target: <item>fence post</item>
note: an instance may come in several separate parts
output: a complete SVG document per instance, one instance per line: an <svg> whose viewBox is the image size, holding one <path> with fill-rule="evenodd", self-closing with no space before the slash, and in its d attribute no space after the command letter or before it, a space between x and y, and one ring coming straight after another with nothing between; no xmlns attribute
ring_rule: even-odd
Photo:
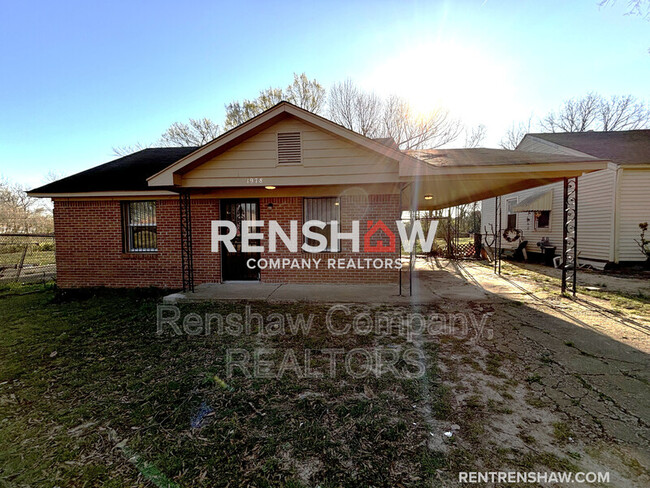
<svg viewBox="0 0 650 488"><path fill-rule="evenodd" d="M29 244L26 244L23 250L23 252L17 268L17 272L16 274L15 281L18 281L19 278L23 267L26 254L28 250Z"/></svg>

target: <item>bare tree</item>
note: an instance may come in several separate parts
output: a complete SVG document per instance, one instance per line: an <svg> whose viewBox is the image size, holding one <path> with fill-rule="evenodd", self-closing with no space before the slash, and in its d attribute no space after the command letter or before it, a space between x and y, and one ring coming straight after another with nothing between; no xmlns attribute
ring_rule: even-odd
<svg viewBox="0 0 650 488"><path fill-rule="evenodd" d="M480 146L486 136L487 130L483 124L477 125L479 126L469 128L465 128L464 132L465 134L465 141L464 148L475 148Z"/></svg>
<svg viewBox="0 0 650 488"><path fill-rule="evenodd" d="M559 110L550 112L540 121L542 129L549 132L582 132L591 129L597 120L602 99L598 94L590 93L581 98L574 98L567 100Z"/></svg>
<svg viewBox="0 0 650 488"><path fill-rule="evenodd" d="M231 129L240 125L252 118L282 101L284 94L281 88L270 88L262 90L257 98L253 100L246 99L241 102L237 101L232 102L226 105L226 118L224 125L227 130Z"/></svg>
<svg viewBox="0 0 650 488"><path fill-rule="evenodd" d="M625 96L614 96L607 100L603 100L599 108L599 122L603 131L631 130L645 128L650 125L650 108L638 101L630 95Z"/></svg>
<svg viewBox="0 0 650 488"><path fill-rule="evenodd" d="M606 131L623 130L631 130L644 128L650 126L650 108L644 103L639 101L631 95L621 96L613 96L608 99L594 93L590 93L581 98L575 98L565 101L563 105L558 111L550 112L540 122L542 129L549 132L582 132L590 130Z"/></svg>
<svg viewBox="0 0 650 488"><path fill-rule="evenodd" d="M626 15L635 15L650 20L650 0L627 0L627 8ZM602 0L598 2L598 6L603 7L615 4L617 0Z"/></svg>
<svg viewBox="0 0 650 488"><path fill-rule="evenodd" d="M209 142L218 137L221 132L220 127L208 118L203 118L199 119L190 119L188 124L176 122L169 127L161 136L161 145L182 146L201 146Z"/></svg>
<svg viewBox="0 0 650 488"><path fill-rule="evenodd" d="M25 187L19 184L11 182L4 178L0 180L0 232L14 232L18 233L35 232L47 232L52 231L53 227L52 217L49 209L38 200L27 195Z"/></svg>
<svg viewBox="0 0 650 488"><path fill-rule="evenodd" d="M128 155L142 150L149 147L154 147L154 144L143 144L138 142L133 145L115 146L112 147L112 151L115 156L123 157Z"/></svg>
<svg viewBox="0 0 650 488"><path fill-rule="evenodd" d="M523 138L526 134L531 132L531 127L532 115L527 122L523 123L515 124L513 123L509 129L507 130L505 136L501 140L499 144L501 148L506 149L514 150L519 144Z"/></svg>
<svg viewBox="0 0 650 488"><path fill-rule="evenodd" d="M299 76L294 72L294 80L292 84L287 87L285 94L286 100L313 113L319 113L324 110L326 99L326 90L315 80L309 80L304 72Z"/></svg>
<svg viewBox="0 0 650 488"><path fill-rule="evenodd" d="M462 125L459 120L452 118L448 111L441 109L433 111L425 115L416 114L407 101L396 96L390 96L384 105L383 128L385 137L391 137L397 142L401 149L407 150L411 149L432 148L440 147L457 139L462 131Z"/></svg>
<svg viewBox="0 0 650 488"><path fill-rule="evenodd" d="M383 109L382 102L378 96L373 93L362 92L349 78L344 81L333 85L330 90L329 103L329 114L331 120L351 130L368 137L380 137L382 133L382 115Z"/></svg>
<svg viewBox="0 0 650 488"><path fill-rule="evenodd" d="M43 177L42 179L45 184L50 183L66 177L67 175L64 171L56 170L49 170Z"/></svg>
<svg viewBox="0 0 650 488"><path fill-rule="evenodd" d="M417 114L406 100L393 95L383 100L373 93L365 92L348 79L344 82L336 84L331 88L329 102L329 114L331 119L345 127L368 137L392 137L401 149L436 148L457 139L462 131L462 126L458 120L452 118L446 110L433 111L425 115Z"/></svg>
<svg viewBox="0 0 650 488"><path fill-rule="evenodd" d="M284 100L315 113L321 112L324 108L326 100L326 91L317 80L309 80L305 73L299 75L294 72L294 81L285 89L272 87L261 91L257 98L250 100L246 99L241 102L236 101L226 105L226 119L224 125L226 129L234 128Z"/></svg>

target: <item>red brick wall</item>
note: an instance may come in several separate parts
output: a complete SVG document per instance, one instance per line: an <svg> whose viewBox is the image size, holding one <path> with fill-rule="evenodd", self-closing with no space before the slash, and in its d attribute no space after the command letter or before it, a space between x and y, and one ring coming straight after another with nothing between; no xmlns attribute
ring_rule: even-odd
<svg viewBox="0 0 650 488"><path fill-rule="evenodd" d="M122 246L121 206L119 201L54 201L54 217L56 241L57 285L64 288L104 286L111 287L145 287L178 288L182 287L180 238L179 203L177 199L156 200L158 253L124 253ZM215 282L220 280L220 262L217 255L210 252L210 221L219 218L219 200L192 200L192 213L195 283Z"/></svg>
<svg viewBox="0 0 650 488"><path fill-rule="evenodd" d="M61 288L71 288L101 286L114 287L145 287L178 288L182 287L180 244L179 204L177 199L158 199L156 209L158 228L158 252L145 254L122 252L122 233L120 201L73 201L57 200L53 203L56 240L57 282ZM389 258L396 259L400 253L363 253L363 241L360 254L352 253L350 241L342 241L342 252L313 254L303 252L289 253L278 239L278 252L262 254L267 258L322 258L319 270L263 270L261 276L262 282L327 282L350 283L358 282L379 283L398 281L398 271L393 269L340 270L326 268L327 258ZM221 276L220 255L211 252L211 221L219 218L219 199L192 199L193 248L195 283L218 282ZM370 195L367 199L343 195L341 199L341 232L351 231L351 220L360 220L360 235L365 234L367 220L383 220L396 234L395 221L399 213L398 195ZM302 223L302 198L298 197L260 198L260 218L265 221L276 220L288 231L288 220L297 219L299 230ZM273 203L273 209L268 208L268 203Z"/></svg>
<svg viewBox="0 0 650 488"><path fill-rule="evenodd" d="M395 220L399 218L399 195L348 196L343 194L340 198L341 226L340 232L350 232L352 228L352 220L360 220L360 253L352 253L352 243L348 240L341 241L341 251L336 253L312 253L304 252L299 248L297 253L290 253L278 238L276 253L265 252L261 258L322 259L317 269L292 269L267 269L261 271L261 281L274 283L289 282L352 283L383 283L396 282L399 277L398 271L394 269L349 269L327 268L327 259L345 259L346 264L351 259L378 258L383 259L388 258L395 259L399 258L399 252L391 253L363 253L363 236L367 229L367 220L381 220L398 236ZM299 197L288 197L274 198L260 198L260 216L262 221L277 220L288 235L290 219L297 219L299 234L303 221L303 199ZM268 208L268 203L273 203L273 208ZM266 227L263 235L267 236Z"/></svg>

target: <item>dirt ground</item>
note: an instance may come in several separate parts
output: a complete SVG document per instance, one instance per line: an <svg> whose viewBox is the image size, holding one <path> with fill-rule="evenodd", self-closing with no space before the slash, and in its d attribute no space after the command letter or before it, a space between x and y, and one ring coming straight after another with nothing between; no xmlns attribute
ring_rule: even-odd
<svg viewBox="0 0 650 488"><path fill-rule="evenodd" d="M611 486L648 486L650 461L650 398L649 381L650 317L643 302L637 307L634 302L611 305L618 291L628 296L648 297L649 281L580 273L579 283L606 288L611 295L591 296L580 292L575 300L560 297L555 271L532 265L504 264L502 277L495 276L491 268L478 263L452 263L445 261L418 262L414 279L419 293L427 290L441 297L441 310L456 314L460 310L458 297L460 291L467 309L487 317L482 333L467 336L441 335L439 359L443 378L450 391L458 427L453 436L456 445L480 458L466 460L478 464L492 456L508 461L508 457L524 451L574 460L579 470L609 472L612 479ZM449 450L449 442L440 442L437 448ZM443 484L450 487L455 481L448 477Z"/></svg>

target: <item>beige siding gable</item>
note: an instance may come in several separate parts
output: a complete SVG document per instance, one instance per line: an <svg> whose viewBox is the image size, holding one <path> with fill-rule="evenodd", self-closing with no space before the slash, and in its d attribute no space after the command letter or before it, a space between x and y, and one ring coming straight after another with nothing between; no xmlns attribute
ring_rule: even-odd
<svg viewBox="0 0 650 488"><path fill-rule="evenodd" d="M182 186L197 187L268 185L280 186L301 185L348 184L395 182L398 178L398 163L394 161L290 116L258 133L236 146L218 155L183 175ZM302 151L302 162L298 164L278 164L278 133L289 133L299 131Z"/></svg>

